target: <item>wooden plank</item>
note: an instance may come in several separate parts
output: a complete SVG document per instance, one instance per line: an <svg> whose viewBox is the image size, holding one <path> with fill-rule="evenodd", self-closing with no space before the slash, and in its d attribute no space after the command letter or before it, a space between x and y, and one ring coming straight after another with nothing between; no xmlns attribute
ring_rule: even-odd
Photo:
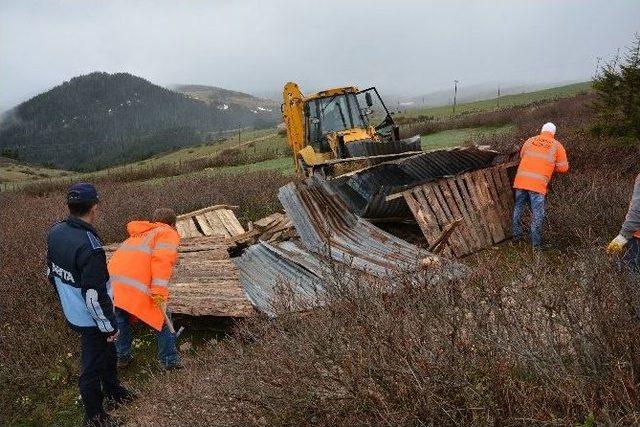
<svg viewBox="0 0 640 427"><path fill-rule="evenodd" d="M447 183L449 187L459 211L464 219L463 223L459 226L467 236L467 240L470 244L472 250L478 250L482 248L480 240L477 234L478 232L475 226L473 225L471 216L467 210L467 207L463 200L455 178L447 179Z"/></svg>
<svg viewBox="0 0 640 427"><path fill-rule="evenodd" d="M501 224L506 237L508 231L509 223L505 212L506 210L503 204L503 198L501 193L502 189L502 183L498 177L497 183L495 177L496 167L484 169L485 176L488 183L492 198L497 207L497 212L500 219Z"/></svg>
<svg viewBox="0 0 640 427"><path fill-rule="evenodd" d="M431 184L427 184L431 189L444 213L447 219L446 223L441 224L443 232L448 225L460 218L460 215L456 216L453 214L449 206L448 200L443 194L438 181ZM453 251L456 252L461 256L469 253L469 248L462 233L458 230L453 230L447 241L459 246Z"/></svg>
<svg viewBox="0 0 640 427"><path fill-rule="evenodd" d="M468 227L472 230L478 245L477 249L485 248L487 245L485 235L479 220L476 209L464 179L465 173L455 178L455 184L459 191L466 210L470 218L467 224Z"/></svg>
<svg viewBox="0 0 640 427"><path fill-rule="evenodd" d="M422 191L427 202L431 208L439 224L440 232L444 231L444 227L452 221L447 216L437 199L432 187L429 184L418 188ZM459 236L451 236L447 244L451 249L455 256L461 256L464 251L461 244L457 238ZM437 235L436 238L440 235Z"/></svg>
<svg viewBox="0 0 640 427"><path fill-rule="evenodd" d="M214 235L223 237L227 238L231 236L227 229L218 216L216 212L207 212L204 214L207 219Z"/></svg>
<svg viewBox="0 0 640 427"><path fill-rule="evenodd" d="M188 230L188 237L199 237L203 235L199 232L195 225L193 221L194 221L193 218L189 218L186 222L186 226Z"/></svg>
<svg viewBox="0 0 640 427"><path fill-rule="evenodd" d="M419 187L412 189L410 193L412 197L409 203L414 202L417 210L414 214L414 216L420 225L428 244L433 244L437 238L442 233L442 229L435 216L432 209L429 205L424 196L424 194ZM443 251L443 255L451 257L454 254L448 245Z"/></svg>
<svg viewBox="0 0 640 427"><path fill-rule="evenodd" d="M407 191L403 193L404 198L421 230L428 244L430 245L434 243L437 235L440 231L438 225L433 221L429 220L418 200L415 197L413 191Z"/></svg>
<svg viewBox="0 0 640 427"><path fill-rule="evenodd" d="M501 211L504 227L506 237L510 237L512 233L511 229L512 227L512 212L510 199L512 198L512 190L510 185L505 186L500 176L499 168L495 167L490 170L493 179L498 198L500 201Z"/></svg>
<svg viewBox="0 0 640 427"><path fill-rule="evenodd" d="M483 204L483 213L484 219L492 235L492 243L498 243L504 240L504 232L501 225L501 221L497 214L494 203L491 197L485 175L481 169L472 173L472 177L476 185L480 197Z"/></svg>
<svg viewBox="0 0 640 427"><path fill-rule="evenodd" d="M194 217L194 220L197 221L200 228L205 236L211 236L213 235L213 231L209 225L209 224L206 218L203 214L199 214Z"/></svg>
<svg viewBox="0 0 640 427"><path fill-rule="evenodd" d="M238 206L224 205L214 205L212 206L206 207L198 210L183 214L177 216L177 220L187 219L188 218L199 214L203 214L207 212L214 211L220 209L224 209L228 210L233 209L238 209Z"/></svg>
<svg viewBox="0 0 640 427"><path fill-rule="evenodd" d="M505 239L504 231L502 227L501 219L496 205L492 199L489 188L489 185L483 170L479 170L474 173L476 185L477 185L485 203L485 218L492 233L493 243L499 243Z"/></svg>
<svg viewBox="0 0 640 427"><path fill-rule="evenodd" d="M232 211L222 209L215 212L222 222L230 235L233 236L239 235L244 233L245 231L235 215Z"/></svg>
<svg viewBox="0 0 640 427"><path fill-rule="evenodd" d="M491 233L487 226L482 219L482 207L478 198L477 191L469 172L460 176L463 183L463 192L466 192L465 200L470 207L470 211L474 219L474 223L478 228L483 248L492 245L492 240Z"/></svg>
<svg viewBox="0 0 640 427"><path fill-rule="evenodd" d="M512 189L512 185L509 179L507 169L506 167L502 168L499 168L499 173L504 186L509 188ZM512 212L515 203L514 198L513 191L511 191L511 197L509 197L509 208Z"/></svg>
<svg viewBox="0 0 640 427"><path fill-rule="evenodd" d="M502 214L502 210L501 201L498 195L493 177L491 168L480 169L478 172L482 174L487 185L486 189L487 189L490 199L492 203L492 207L497 215L500 227L504 229L504 218Z"/></svg>
<svg viewBox="0 0 640 427"><path fill-rule="evenodd" d="M447 205L453 219L458 222L452 233L456 233L460 236L460 240L464 243L465 254L473 252L473 240L466 229L460 226L464 223L464 217L458 207L455 199L453 196L448 183L451 179L437 180L437 185L442 196Z"/></svg>

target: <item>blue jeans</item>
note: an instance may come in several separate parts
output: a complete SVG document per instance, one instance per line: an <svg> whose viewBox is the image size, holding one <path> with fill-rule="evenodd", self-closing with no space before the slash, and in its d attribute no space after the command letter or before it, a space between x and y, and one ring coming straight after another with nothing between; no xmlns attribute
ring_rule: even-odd
<svg viewBox="0 0 640 427"><path fill-rule="evenodd" d="M621 259L620 266L621 267L628 271L630 277L635 281L640 275L640 239L634 237L629 240L624 254Z"/></svg>
<svg viewBox="0 0 640 427"><path fill-rule="evenodd" d="M157 344L158 348L158 358L162 366L169 367L179 363L180 359L176 346L176 336L170 332L165 322L160 332L156 331ZM120 332L120 335L116 342L116 347L118 359L125 360L131 358L132 330L129 317L129 313L121 309L115 308L116 321Z"/></svg>
<svg viewBox="0 0 640 427"><path fill-rule="evenodd" d="M545 195L536 192L525 190L515 189L515 205L513 215L513 235L516 240L522 238L521 219L522 213L525 205L529 204L532 212L531 239L533 246L540 246L542 242L542 228L545 211Z"/></svg>

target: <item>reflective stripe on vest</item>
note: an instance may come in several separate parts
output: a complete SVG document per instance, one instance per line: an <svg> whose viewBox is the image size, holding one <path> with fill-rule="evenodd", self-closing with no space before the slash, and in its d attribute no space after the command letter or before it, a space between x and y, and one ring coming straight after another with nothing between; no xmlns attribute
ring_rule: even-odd
<svg viewBox="0 0 640 427"><path fill-rule="evenodd" d="M155 278L153 280L152 278L151 284L152 286L167 287L169 282L169 281L165 279L161 279Z"/></svg>
<svg viewBox="0 0 640 427"><path fill-rule="evenodd" d="M516 175L516 177L520 176L532 178L538 180L543 181L545 184L549 182L549 178L546 176L542 174L534 172L524 171L518 171Z"/></svg>
<svg viewBox="0 0 640 427"><path fill-rule="evenodd" d="M111 276L111 281L116 281L123 285L131 287L147 295L150 295L150 291L148 287L143 283L137 280L125 276L121 276Z"/></svg>
<svg viewBox="0 0 640 427"><path fill-rule="evenodd" d="M556 155L558 148L558 144L555 140L546 154L541 152L531 150L530 147L531 143L527 146L523 153L522 158L528 157L532 157L542 159L554 164Z"/></svg>
<svg viewBox="0 0 640 427"><path fill-rule="evenodd" d="M167 249L176 250L176 252L178 247L177 245L172 243L167 243L161 242L156 244L155 249Z"/></svg>
<svg viewBox="0 0 640 427"><path fill-rule="evenodd" d="M153 253L153 249L150 245L150 243L153 238L162 228L156 228L151 231L143 240L140 244L131 244L126 241L122 243L118 250L127 251L137 251L149 254Z"/></svg>

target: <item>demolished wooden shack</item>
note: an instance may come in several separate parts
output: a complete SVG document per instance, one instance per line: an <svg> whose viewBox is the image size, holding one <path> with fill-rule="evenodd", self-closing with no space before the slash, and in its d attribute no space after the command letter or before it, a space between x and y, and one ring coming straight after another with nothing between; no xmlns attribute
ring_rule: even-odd
<svg viewBox="0 0 640 427"><path fill-rule="evenodd" d="M512 163L505 163L461 174L452 177L439 179L409 189L400 193L409 207L429 245L432 245L450 224L460 220L460 225L453 230L448 238L446 254L461 257L501 242L511 236L511 214L513 207L513 192L508 171L516 166Z"/></svg>
<svg viewBox="0 0 640 427"><path fill-rule="evenodd" d="M450 280L464 274L464 268L459 264L441 258L386 232L349 211L341 199L331 194L317 181L311 180L305 183L291 183L279 189L279 197L300 238L271 244L262 242L248 248L242 256L236 260L243 286L252 302L257 309L271 316L276 315L275 302L289 302L286 309L303 310L326 304L326 286L337 280L345 280L352 283L359 280L381 284L380 291L390 292L400 283L433 283Z"/></svg>

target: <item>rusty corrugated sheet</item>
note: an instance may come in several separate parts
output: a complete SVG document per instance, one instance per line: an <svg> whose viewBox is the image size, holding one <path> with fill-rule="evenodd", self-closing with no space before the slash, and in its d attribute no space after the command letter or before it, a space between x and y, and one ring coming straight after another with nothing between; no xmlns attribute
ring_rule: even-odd
<svg viewBox="0 0 640 427"><path fill-rule="evenodd" d="M376 156L408 152L421 150L421 141L419 136L418 136L397 141L391 141L381 142L369 140L365 140L349 142L346 146L351 157Z"/></svg>
<svg viewBox="0 0 640 427"><path fill-rule="evenodd" d="M239 222L234 213L231 206L223 205L216 205L181 215L177 216L176 228L182 238L189 238L206 236L223 237L229 238L243 234L245 230Z"/></svg>
<svg viewBox="0 0 640 427"><path fill-rule="evenodd" d="M350 209L359 216L366 218L383 218L410 217L410 211L402 198L387 201L386 196L431 180L485 167L491 165L499 154L494 151L480 149L476 147L467 147L432 151L405 158L384 162L351 174L326 181L327 185L342 198Z"/></svg>
<svg viewBox="0 0 640 427"><path fill-rule="evenodd" d="M384 231L365 220L354 215L339 198L330 194L317 183L290 183L279 190L279 198L289 217L294 224L301 240L309 251L328 256L355 269L380 277L388 276L400 270L418 270L423 258L433 256L425 251Z"/></svg>
<svg viewBox="0 0 640 427"><path fill-rule="evenodd" d="M318 258L305 250L299 242L294 240L277 243L272 245L266 242L260 242L248 248L241 257L234 260L239 272L239 276L248 298L257 310L265 313L271 317L275 317L277 309L274 305L276 301L283 303L288 302L288 309L295 310L304 310L321 305L324 291L322 278L325 274L325 269L321 264Z"/></svg>

